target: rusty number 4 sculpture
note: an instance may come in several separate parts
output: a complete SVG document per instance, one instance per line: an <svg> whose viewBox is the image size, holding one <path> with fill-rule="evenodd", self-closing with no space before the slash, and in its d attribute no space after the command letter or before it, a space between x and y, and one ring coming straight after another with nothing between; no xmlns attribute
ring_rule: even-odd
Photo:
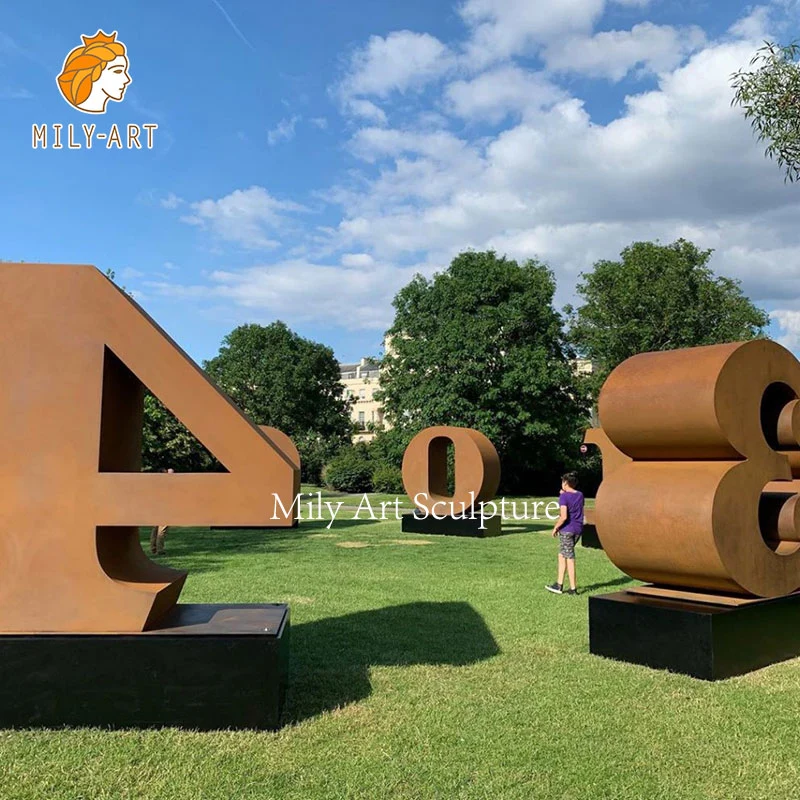
<svg viewBox="0 0 800 800"><path fill-rule="evenodd" d="M4 369L4 387L0 394L0 486L0 566L0 659L9 693L0 698L0 718L10 722L127 722L239 725L237 692L212 700L220 675L199 674L200 667L179 656L163 659L163 678L183 667L185 681L207 691L212 718L193 717L194 698L174 689L175 708L163 703L148 710L123 704L114 710L113 678L123 696L140 677L127 668L141 650L149 665L140 675L154 673L153 647L162 654L176 636L175 652L192 653L195 634L206 636L204 647L218 637L235 637L240 633L282 628L289 615L283 606L277 621L263 623L266 607L190 608L175 605L186 574L149 561L141 549L137 525L293 525L294 518L273 519L276 494L288 509L299 489L299 463L280 432L258 430L135 303L92 266L4 264L0 267L0 305L3 321L0 354ZM226 473L165 475L140 472L144 386L148 386L224 465ZM77 691L70 716L55 698L49 705L32 675L27 697L17 667L25 675L40 657L49 687L75 671L75 681L64 685L64 692ZM95 662L111 652L119 662L100 681L88 710L81 718L81 688L90 685ZM203 649L208 669L225 668L223 649ZM95 646L71 634L97 634ZM263 682L264 661L251 676ZM78 664L74 652L93 647ZM256 725L266 718L244 710ZM96 707L103 701L110 707L106 717ZM244 686L248 670L239 670Z"/></svg>
<svg viewBox="0 0 800 800"><path fill-rule="evenodd" d="M600 393L599 413L603 429L612 443L630 459L605 476L596 500L596 525L606 554L621 570L652 585L591 601L590 634L593 652L674 669L707 678L724 677L800 653L800 595L800 553L800 364L790 352L770 340L755 341L638 355L613 370Z"/></svg>

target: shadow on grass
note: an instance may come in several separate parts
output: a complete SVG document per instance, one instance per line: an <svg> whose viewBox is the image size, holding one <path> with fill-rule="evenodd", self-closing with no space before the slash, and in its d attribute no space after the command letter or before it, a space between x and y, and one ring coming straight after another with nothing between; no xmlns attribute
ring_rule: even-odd
<svg viewBox="0 0 800 800"><path fill-rule="evenodd" d="M484 620L469 604L461 602L418 602L305 623L291 628L291 670L284 723L293 724L317 715L361 700L369 696L372 690L369 674L371 666L445 665L464 666L496 656L500 651Z"/></svg>
<svg viewBox="0 0 800 800"><path fill-rule="evenodd" d="M440 520L419 518L417 522L417 529L402 531L411 535L419 534L452 538L458 537L471 538L482 538L474 527L464 525L463 521L457 519L447 522ZM502 520L500 531L484 538L491 539L508 535L537 533L541 533L552 528L548 523L539 521L531 521L527 522ZM403 517L414 517L413 511L408 511Z"/></svg>
<svg viewBox="0 0 800 800"><path fill-rule="evenodd" d="M552 523L542 522L543 521L536 522L504 521L502 524L503 534L531 533L540 533L548 531L552 529Z"/></svg>
<svg viewBox="0 0 800 800"><path fill-rule="evenodd" d="M582 592L589 592L595 590L631 584L634 582L633 579L625 575L623 575L615 579L600 583L597 583L582 587L580 587Z"/></svg>
<svg viewBox="0 0 800 800"><path fill-rule="evenodd" d="M228 558L247 553L273 553L282 552L296 547L298 543L317 533L337 533L336 523L329 529L329 520L303 521L295 528L171 528L166 535L166 554L157 557L149 555L149 542L150 528L140 528L140 538L143 548L150 558L178 569L188 569L193 575L225 568ZM370 520L347 520L347 529L376 523Z"/></svg>

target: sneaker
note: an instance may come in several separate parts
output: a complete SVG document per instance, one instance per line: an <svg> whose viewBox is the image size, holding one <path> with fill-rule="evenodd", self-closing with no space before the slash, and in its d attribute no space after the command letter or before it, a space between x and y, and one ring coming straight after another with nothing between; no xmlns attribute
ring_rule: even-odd
<svg viewBox="0 0 800 800"><path fill-rule="evenodd" d="M578 595L578 593L577 589L569 589L564 592L564 594L569 595Z"/></svg>
<svg viewBox="0 0 800 800"><path fill-rule="evenodd" d="M545 586L546 590L556 594L563 594L562 585L557 583Z"/></svg>

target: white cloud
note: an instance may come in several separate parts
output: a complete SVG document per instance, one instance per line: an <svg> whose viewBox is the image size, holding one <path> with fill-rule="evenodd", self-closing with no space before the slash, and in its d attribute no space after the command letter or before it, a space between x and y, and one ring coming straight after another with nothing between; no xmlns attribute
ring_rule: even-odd
<svg viewBox="0 0 800 800"><path fill-rule="evenodd" d="M346 267L363 268L367 268L373 266L375 262L372 256L366 253L346 253L341 258L341 264Z"/></svg>
<svg viewBox="0 0 800 800"><path fill-rule="evenodd" d="M771 23L772 13L773 8L761 5L756 7L747 15L735 23L730 29L730 33L735 36L751 40L758 40L762 43L764 38L770 38L767 31Z"/></svg>
<svg viewBox="0 0 800 800"><path fill-rule="evenodd" d="M296 116L281 119L275 127L267 131L267 140L269 145L273 146L282 141L289 141L294 138L296 125L300 118Z"/></svg>
<svg viewBox="0 0 800 800"><path fill-rule="evenodd" d="M686 56L705 45L705 33L697 26L679 28L645 22L633 26L629 31L605 31L589 36L559 38L544 49L543 56L548 68L555 71L607 78L616 81L621 80L632 68L639 67L646 71L656 73L673 69L683 62Z"/></svg>
<svg viewBox="0 0 800 800"><path fill-rule="evenodd" d="M445 90L445 102L448 109L454 114L462 118L472 120L485 120L495 123L500 121L510 112L534 112L566 96L565 92L552 83L543 73L529 71L513 65L507 65L486 72L471 80L460 80L450 83Z"/></svg>
<svg viewBox="0 0 800 800"><path fill-rule="evenodd" d="M485 65L497 60L532 51L557 36L579 33L589 33L604 9L606 0L559 0L555 2L541 2L513 0L465 0L458 12L471 30L471 36L465 48L468 59L474 65Z"/></svg>
<svg viewBox="0 0 800 800"><path fill-rule="evenodd" d="M769 307L787 293L800 304L800 198L795 187L783 185L779 169L767 160L738 109L730 107L729 75L748 61L759 42L729 35L694 54L685 65L660 73L657 88L627 96L623 113L605 125L593 122L580 99L567 97L508 126L494 137L474 140L445 131L364 128L353 136L350 150L378 170L366 186L337 194L345 214L333 236L333 246L367 250L383 262L424 253L442 266L463 247L493 247L512 256L549 259L561 281L562 299L569 300L576 274L600 258L614 258L629 242L643 238L671 241L682 235L716 251L712 265L719 271L742 279L748 292ZM491 94L464 91L461 113L497 117L520 96L513 92L493 106ZM452 111L458 107L448 87L446 99Z"/></svg>
<svg viewBox="0 0 800 800"><path fill-rule="evenodd" d="M417 267L398 268L387 264L373 264L369 271L356 267L341 267L295 260L235 271L217 271L212 273L209 284L184 286L165 282L147 284L149 290L162 296L205 301L223 300L237 309L240 316L250 320L280 318L290 324L324 321L351 330L385 330L392 321L391 301L395 293L419 271Z"/></svg>
<svg viewBox="0 0 800 800"><path fill-rule="evenodd" d="M420 86L432 78L441 75L449 66L452 59L447 47L435 37L429 34L403 30L391 32L387 37L372 36L364 47L356 50L351 55L348 70L339 88L344 97L371 96L386 97L393 92L403 92Z"/></svg>
<svg viewBox="0 0 800 800"><path fill-rule="evenodd" d="M644 24L603 36L592 28L603 2L569 0L573 20L553 3L550 22L542 16L543 4L469 0L461 8L469 25L467 49L482 37L495 49L482 72L468 72L477 62L463 62L435 73L444 85L421 94L409 91L423 80L418 73L371 83L372 98L387 98L391 92L407 92L389 124L384 111L361 94L348 99L371 104L346 146L360 164L346 173L346 181L319 194L341 210L337 221L307 232L295 259L247 270L218 272L206 287L160 285L154 291L226 301L245 314L308 320L356 329L379 329L391 320L390 298L419 269L429 275L464 248L493 248L514 258L540 257L552 265L559 283L558 302L572 301L577 274L602 258L615 258L631 241L686 238L715 251L711 266L720 273L741 279L746 292L767 309L778 308L774 319L794 346L800 346L800 199L797 187L784 185L779 168L767 159L740 110L731 107L730 74L748 63L770 20L755 11L713 42L702 42L696 31ZM204 225L221 237L248 246L268 246L293 210L258 186L192 206L192 222ZM527 69L518 61L488 62L533 47L561 70L613 79L631 69L656 73L646 89L632 90L613 119L594 120L582 99L557 86L559 73ZM579 60L560 62L543 33L549 26L589 44Z"/></svg>
<svg viewBox="0 0 800 800"><path fill-rule="evenodd" d="M315 117L310 119L311 124L321 130L324 130L328 128L328 122L327 118L323 117Z"/></svg>
<svg viewBox="0 0 800 800"><path fill-rule="evenodd" d="M371 101L363 99L348 99L345 104L345 108L351 115L373 122L380 124L387 124L387 116L383 110Z"/></svg>
<svg viewBox="0 0 800 800"><path fill-rule="evenodd" d="M778 325L780 332L778 341L789 349L796 350L800 347L800 311L796 310L777 309L771 312L771 316Z"/></svg>
<svg viewBox="0 0 800 800"><path fill-rule="evenodd" d="M208 199L190 203L192 213L180 217L183 222L209 229L212 233L222 239L236 243L250 249L266 249L275 247L280 243L271 237L272 233L282 228L286 220L287 213L307 211L305 207L294 202L276 199L262 186L252 186L247 189L234 191L218 200Z"/></svg>
<svg viewBox="0 0 800 800"><path fill-rule="evenodd" d="M426 132L405 131L372 127L359 130L352 139L350 145L352 150L367 161L373 161L383 156L398 156L405 153L412 153L438 159L450 161L465 149L464 142L454 135L446 131Z"/></svg>
<svg viewBox="0 0 800 800"><path fill-rule="evenodd" d="M184 201L174 193L170 192L166 197L162 198L159 202L162 207L168 209L173 210L180 206Z"/></svg>

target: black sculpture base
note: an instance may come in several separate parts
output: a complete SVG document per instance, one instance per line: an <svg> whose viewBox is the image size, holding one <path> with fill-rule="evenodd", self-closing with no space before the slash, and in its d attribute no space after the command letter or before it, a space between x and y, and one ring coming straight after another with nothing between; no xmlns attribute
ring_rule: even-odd
<svg viewBox="0 0 800 800"><path fill-rule="evenodd" d="M479 514L475 512L475 519L454 517L448 517L437 519L430 515L426 516L414 512L402 516L401 527L402 532L425 534L460 536L482 538L501 534L501 527L502 519L499 514L492 517L487 517L482 521Z"/></svg>
<svg viewBox="0 0 800 800"><path fill-rule="evenodd" d="M115 728L176 726L204 730L232 728L273 729L279 726L287 679L288 663L289 608L285 605L188 605L177 605L158 628L142 633L64 634L0 634L0 727L102 726Z"/></svg>
<svg viewBox="0 0 800 800"><path fill-rule="evenodd" d="M583 527L583 531L581 537L581 543L583 547L602 550L603 548L597 533L595 524L585 523Z"/></svg>
<svg viewBox="0 0 800 800"><path fill-rule="evenodd" d="M736 606L729 606L643 596L624 591L589 598L590 652L597 655L689 675L696 678L712 681L746 673L778 662L800 656L800 593Z"/></svg>

